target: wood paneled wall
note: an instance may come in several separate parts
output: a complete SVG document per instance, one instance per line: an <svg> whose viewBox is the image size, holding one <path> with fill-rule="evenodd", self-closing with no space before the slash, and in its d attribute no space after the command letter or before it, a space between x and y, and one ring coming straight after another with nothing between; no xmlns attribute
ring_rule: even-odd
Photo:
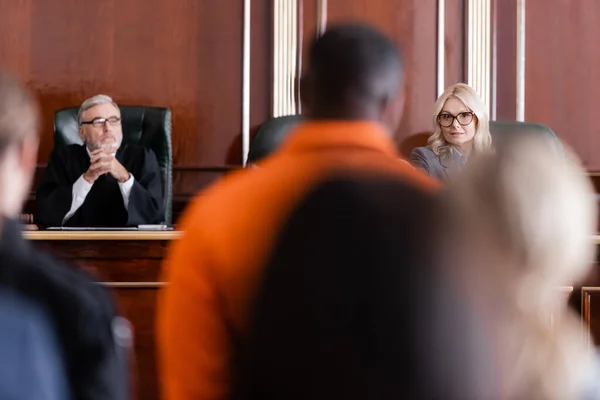
<svg viewBox="0 0 600 400"><path fill-rule="evenodd" d="M173 111L174 193L192 193L211 180L202 167L241 163L243 0L172 0L92 0L84 2L73 0L0 0L0 67L11 70L37 92L42 105L44 120L39 162L44 164L52 147L52 120L55 109L79 104L84 98L99 92L110 94L121 104L141 104L171 107ZM600 17L600 9L593 0L574 2L555 0L550 8L539 2L526 2L526 120L542 122L554 129L583 159L588 170L600 170L600 157L595 150L600 144L600 128L595 122L595 94L600 88L600 73L596 72L598 31L595 21ZM396 137L400 143L411 140L413 136L430 130L430 111L436 96L437 48L437 0L327 0L326 12L328 24L346 20L363 20L373 23L392 36L403 50L407 66L407 94L406 113ZM253 0L252 4L251 31L251 127L256 128L270 116L272 64L272 0ZM496 110L498 119L515 119L516 55L516 0L494 0L496 83ZM466 0L445 0L444 52L445 86L465 79ZM320 0L300 0L304 50L316 31Z"/></svg>
<svg viewBox="0 0 600 400"><path fill-rule="evenodd" d="M600 8L596 0L582 0L575 2L554 0L552 7L545 7L538 2L527 2L526 57L526 117L544 122L553 127L562 138L575 149L589 170L600 170L600 126L597 119L599 103L596 102L600 88L600 71L598 67L600 60L600 28L597 23L600 16Z"/></svg>
<svg viewBox="0 0 600 400"><path fill-rule="evenodd" d="M129 104L171 107L173 114L174 193L187 193L196 190L206 178L198 176L199 182L177 173L179 167L196 167L241 163L242 83L243 1L183 0L91 0L87 1L67 0L0 0L0 67L11 70L37 93L42 106L44 119L39 162L44 165L53 146L52 129L54 111L62 107L78 105L86 98L97 93L109 94L120 104ZM251 65L252 99L250 112L251 126L259 125L268 118L269 90L270 9L268 1L253 1L252 6L251 41L252 57ZM197 172L202 175L202 167Z"/></svg>
<svg viewBox="0 0 600 400"><path fill-rule="evenodd" d="M168 2L157 0L92 0L84 2L72 0L24 0L18 1L0 0L0 67L11 70L37 93L42 106L44 120L39 157L40 175L53 145L52 128L54 110L79 104L86 98L97 93L108 93L119 103L171 107L173 114L174 197L184 199L220 176L212 167L241 164L243 12L244 0L175 0ZM410 141L411 136L430 130L430 110L436 96L436 78L437 2L433 0L326 0L328 24L346 20L362 20L370 22L392 36L402 49L406 60L407 96L405 115L397 135L399 143ZM252 132L271 115L273 0L253 0L251 10L250 126ZM447 81L462 80L464 55L462 26L464 0L447 0ZM316 32L317 15L321 2L317 0L300 0L303 47L307 47Z"/></svg>
<svg viewBox="0 0 600 400"><path fill-rule="evenodd" d="M597 122L598 109L597 94L600 90L600 71L597 67L600 61L600 28L597 23L600 16L600 5L594 0L569 1L565 0L555 0L551 2L525 1L525 120L539 122L550 126L564 142L575 150L589 171L600 171L600 126ZM497 44L498 80L498 116L507 119L515 119L516 75L516 0L496 0L498 9Z"/></svg>

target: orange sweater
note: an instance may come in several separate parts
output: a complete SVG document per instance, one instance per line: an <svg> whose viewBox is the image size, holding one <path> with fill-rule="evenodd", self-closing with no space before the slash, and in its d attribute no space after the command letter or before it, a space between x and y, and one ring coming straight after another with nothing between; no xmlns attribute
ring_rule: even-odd
<svg viewBox="0 0 600 400"><path fill-rule="evenodd" d="M227 396L232 353L232 337L243 335L247 316L262 269L267 260L277 234L295 205L311 187L337 170L377 171L395 174L425 189L436 189L439 184L400 159L387 131L380 125L367 122L307 122L296 128L280 149L257 168L238 171L216 183L195 198L182 217L180 228L184 232L183 237L172 244L164 264L165 281L171 282L159 297L158 318L159 366L164 400L222 399Z"/></svg>

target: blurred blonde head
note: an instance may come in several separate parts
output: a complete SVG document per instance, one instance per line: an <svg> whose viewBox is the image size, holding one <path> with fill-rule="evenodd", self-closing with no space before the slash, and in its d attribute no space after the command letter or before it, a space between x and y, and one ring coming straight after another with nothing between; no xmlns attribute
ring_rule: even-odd
<svg viewBox="0 0 600 400"><path fill-rule="evenodd" d="M588 272L594 259L595 249L591 236L595 231L597 212L593 188L577 157L568 150L560 151L553 140L537 135L519 135L496 146L496 154L479 155L467 165L449 190L447 204L457 221L461 221L460 232L454 232L465 255L463 274L485 311L499 347L499 358L504 369L506 399L551 399L562 400L576 398L588 364L586 345L582 342L576 320L567 307L565 295L560 292L559 287L577 282Z"/></svg>
<svg viewBox="0 0 600 400"><path fill-rule="evenodd" d="M433 133L427 141L433 152L439 156L450 152L453 146L444 136L443 129L438 121L438 117L449 99L455 99L459 101L474 114L473 123L475 126L475 133L473 139L473 149L474 153L482 153L492 148L492 140L489 128L489 117L484 103L474 90L470 86L463 83L458 83L447 88L437 100L435 104L432 117L433 129Z"/></svg>

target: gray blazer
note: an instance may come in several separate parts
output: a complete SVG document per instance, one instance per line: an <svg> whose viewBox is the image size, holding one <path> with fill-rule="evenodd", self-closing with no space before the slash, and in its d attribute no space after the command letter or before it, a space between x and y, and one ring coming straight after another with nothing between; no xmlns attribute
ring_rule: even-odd
<svg viewBox="0 0 600 400"><path fill-rule="evenodd" d="M448 181L452 179L452 176L464 166L466 162L466 157L462 156L457 150L453 148L450 154L443 156L439 156L434 153L429 145L425 147L417 147L411 152L410 159L411 163L417 168L425 172L429 175L442 181Z"/></svg>

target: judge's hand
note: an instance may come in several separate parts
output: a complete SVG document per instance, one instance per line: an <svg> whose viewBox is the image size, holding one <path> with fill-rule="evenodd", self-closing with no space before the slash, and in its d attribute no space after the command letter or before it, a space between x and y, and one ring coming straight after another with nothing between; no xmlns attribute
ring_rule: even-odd
<svg viewBox="0 0 600 400"><path fill-rule="evenodd" d="M129 172L125 169L121 163L116 159L112 153L113 149L99 149L91 152L90 166L83 176L87 182L92 183L102 175L109 173L120 182L124 182L128 180L130 176Z"/></svg>

